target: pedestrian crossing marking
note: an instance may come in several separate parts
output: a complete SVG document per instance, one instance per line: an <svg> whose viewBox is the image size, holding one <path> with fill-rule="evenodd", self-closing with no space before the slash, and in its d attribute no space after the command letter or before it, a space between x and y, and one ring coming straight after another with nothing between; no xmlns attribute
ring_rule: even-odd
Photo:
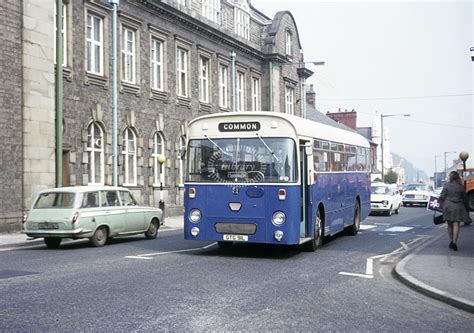
<svg viewBox="0 0 474 333"><path fill-rule="evenodd" d="M385 231L392 232L405 232L409 230L413 229L413 227L404 227L396 226L398 227L393 227L385 230Z"/></svg>
<svg viewBox="0 0 474 333"><path fill-rule="evenodd" d="M377 228L376 227L375 225L367 225L363 224L362 226L361 224L359 230L369 230L373 228Z"/></svg>

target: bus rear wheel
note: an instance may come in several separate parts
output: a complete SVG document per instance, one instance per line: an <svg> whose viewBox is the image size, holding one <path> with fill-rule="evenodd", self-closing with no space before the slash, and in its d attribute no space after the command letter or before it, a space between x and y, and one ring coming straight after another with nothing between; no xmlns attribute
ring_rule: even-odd
<svg viewBox="0 0 474 333"><path fill-rule="evenodd" d="M354 236L358 233L360 226L360 205L358 201L355 202L354 210L353 223L347 230L348 235Z"/></svg>
<svg viewBox="0 0 474 333"><path fill-rule="evenodd" d="M322 218L320 209L318 209L316 215L314 226L314 230L313 237L311 241L307 243L307 249L312 252L316 251L319 247L321 247L323 243L324 233L324 223Z"/></svg>

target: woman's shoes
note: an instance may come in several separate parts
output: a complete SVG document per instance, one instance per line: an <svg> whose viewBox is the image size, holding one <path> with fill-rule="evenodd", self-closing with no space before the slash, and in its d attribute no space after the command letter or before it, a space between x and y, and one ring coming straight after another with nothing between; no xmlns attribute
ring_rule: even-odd
<svg viewBox="0 0 474 333"><path fill-rule="evenodd" d="M449 245L449 248L455 251L459 251L458 250L457 244L451 241Z"/></svg>

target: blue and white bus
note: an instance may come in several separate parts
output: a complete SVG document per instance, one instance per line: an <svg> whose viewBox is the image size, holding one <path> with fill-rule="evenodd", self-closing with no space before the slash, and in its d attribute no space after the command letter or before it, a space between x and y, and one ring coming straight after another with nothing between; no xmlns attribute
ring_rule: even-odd
<svg viewBox="0 0 474 333"><path fill-rule="evenodd" d="M370 211L370 181L369 142L357 133L290 115L272 112L235 112L198 117L189 123L187 133L187 169L184 198L184 239L195 240L217 241L220 247L227 248L234 242L277 244L303 244L313 251L322 245L323 238L346 230L349 235L357 235L361 221L367 217Z"/></svg>

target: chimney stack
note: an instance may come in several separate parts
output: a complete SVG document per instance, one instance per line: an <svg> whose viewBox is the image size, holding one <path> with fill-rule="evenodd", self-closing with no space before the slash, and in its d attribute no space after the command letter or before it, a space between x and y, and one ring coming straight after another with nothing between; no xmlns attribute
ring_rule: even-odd
<svg viewBox="0 0 474 333"><path fill-rule="evenodd" d="M310 84L309 90L306 93L306 98L307 104L311 105L314 109L315 107L315 94L313 86L313 84Z"/></svg>

